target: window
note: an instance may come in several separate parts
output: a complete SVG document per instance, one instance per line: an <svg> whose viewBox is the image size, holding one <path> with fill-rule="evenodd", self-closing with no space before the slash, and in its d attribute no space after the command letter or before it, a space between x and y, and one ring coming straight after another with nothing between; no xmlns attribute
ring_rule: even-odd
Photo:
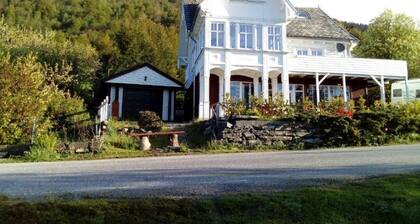
<svg viewBox="0 0 420 224"><path fill-rule="evenodd" d="M416 98L419 99L420 99L420 89L417 89L416 92Z"/></svg>
<svg viewBox="0 0 420 224"><path fill-rule="evenodd" d="M402 97L403 94L402 89L394 89L393 92L393 97Z"/></svg>
<svg viewBox="0 0 420 224"><path fill-rule="evenodd" d="M303 10L299 10L298 13L298 17L304 19L311 19L311 17L309 13Z"/></svg>
<svg viewBox="0 0 420 224"><path fill-rule="evenodd" d="M224 24L222 23L212 23L211 26L211 46L214 47L224 47Z"/></svg>
<svg viewBox="0 0 420 224"><path fill-rule="evenodd" d="M291 104L295 104L303 100L305 95L304 92L304 85L300 84L289 84L290 96L290 102ZM282 91L282 85L280 82L278 85L278 91L281 95Z"/></svg>
<svg viewBox="0 0 420 224"><path fill-rule="evenodd" d="M309 54L308 50L306 49L298 49L297 51L297 55L300 56L308 56Z"/></svg>
<svg viewBox="0 0 420 224"><path fill-rule="evenodd" d="M311 56L323 56L323 51L319 49L311 49Z"/></svg>
<svg viewBox="0 0 420 224"><path fill-rule="evenodd" d="M242 24L241 23L239 32L240 36L240 48L248 49L252 49L253 47L253 26L251 25Z"/></svg>
<svg viewBox="0 0 420 224"><path fill-rule="evenodd" d="M243 82L236 81L232 81L231 84L231 89L230 87L231 92L230 94L233 99L239 100L244 102L247 107L250 107L251 105L251 97L253 93L253 83Z"/></svg>
<svg viewBox="0 0 420 224"><path fill-rule="evenodd" d="M268 27L268 44L269 50L280 50L281 48L281 27L275 26L277 27L272 26L270 27Z"/></svg>
<svg viewBox="0 0 420 224"><path fill-rule="evenodd" d="M237 48L237 39L236 41L237 37L236 26L238 24L234 23L231 23L230 26L230 36L231 44L230 42L231 46L229 47L233 48Z"/></svg>
<svg viewBox="0 0 420 224"><path fill-rule="evenodd" d="M330 100L334 98L341 97L343 97L343 88L342 86L326 85L321 85L320 88L320 97L321 101ZM310 85L309 94L309 98L314 101L316 100L316 86L314 85ZM346 91L347 95L347 99L351 99L351 96L350 87L347 86L347 90Z"/></svg>

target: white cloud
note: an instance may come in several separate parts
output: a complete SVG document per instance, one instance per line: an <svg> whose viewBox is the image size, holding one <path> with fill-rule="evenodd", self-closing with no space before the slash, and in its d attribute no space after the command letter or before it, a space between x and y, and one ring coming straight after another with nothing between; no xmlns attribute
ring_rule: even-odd
<svg viewBox="0 0 420 224"><path fill-rule="evenodd" d="M405 13L415 18L420 21L420 0L290 0L297 7L301 6L302 7L319 7L332 17L341 20L362 23L368 24L370 21L376 17L386 9L390 9L397 13Z"/></svg>

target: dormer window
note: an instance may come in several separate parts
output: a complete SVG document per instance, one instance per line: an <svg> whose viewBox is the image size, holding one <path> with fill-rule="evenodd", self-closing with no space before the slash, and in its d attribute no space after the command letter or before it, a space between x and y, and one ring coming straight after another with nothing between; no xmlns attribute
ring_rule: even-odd
<svg viewBox="0 0 420 224"><path fill-rule="evenodd" d="M211 26L211 46L214 47L224 47L225 33L224 23L212 23Z"/></svg>
<svg viewBox="0 0 420 224"><path fill-rule="evenodd" d="M311 17L309 13L303 10L299 10L301 11L298 11L298 17L304 19L309 19L307 20L311 19Z"/></svg>

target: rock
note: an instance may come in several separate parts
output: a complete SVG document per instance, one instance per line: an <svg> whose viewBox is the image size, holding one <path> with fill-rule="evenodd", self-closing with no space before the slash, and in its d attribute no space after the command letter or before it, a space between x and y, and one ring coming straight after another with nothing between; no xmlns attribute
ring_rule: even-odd
<svg viewBox="0 0 420 224"><path fill-rule="evenodd" d="M307 139L304 139L304 142L308 144L318 144L322 143L322 140L319 138L311 138Z"/></svg>
<svg viewBox="0 0 420 224"><path fill-rule="evenodd" d="M149 137L145 136L143 137L142 137L140 146L142 150L147 151L151 149L151 144L149 140Z"/></svg>

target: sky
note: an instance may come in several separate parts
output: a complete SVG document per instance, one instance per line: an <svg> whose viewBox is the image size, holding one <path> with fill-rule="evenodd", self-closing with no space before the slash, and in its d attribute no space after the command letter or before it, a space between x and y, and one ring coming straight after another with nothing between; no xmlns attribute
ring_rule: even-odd
<svg viewBox="0 0 420 224"><path fill-rule="evenodd" d="M332 17L341 20L351 22L355 22L360 23L369 24L371 20L378 16L380 14L386 9L390 9L394 11L394 13L405 13L411 16L420 21L420 0L290 0L294 6L299 7L319 7Z"/></svg>

